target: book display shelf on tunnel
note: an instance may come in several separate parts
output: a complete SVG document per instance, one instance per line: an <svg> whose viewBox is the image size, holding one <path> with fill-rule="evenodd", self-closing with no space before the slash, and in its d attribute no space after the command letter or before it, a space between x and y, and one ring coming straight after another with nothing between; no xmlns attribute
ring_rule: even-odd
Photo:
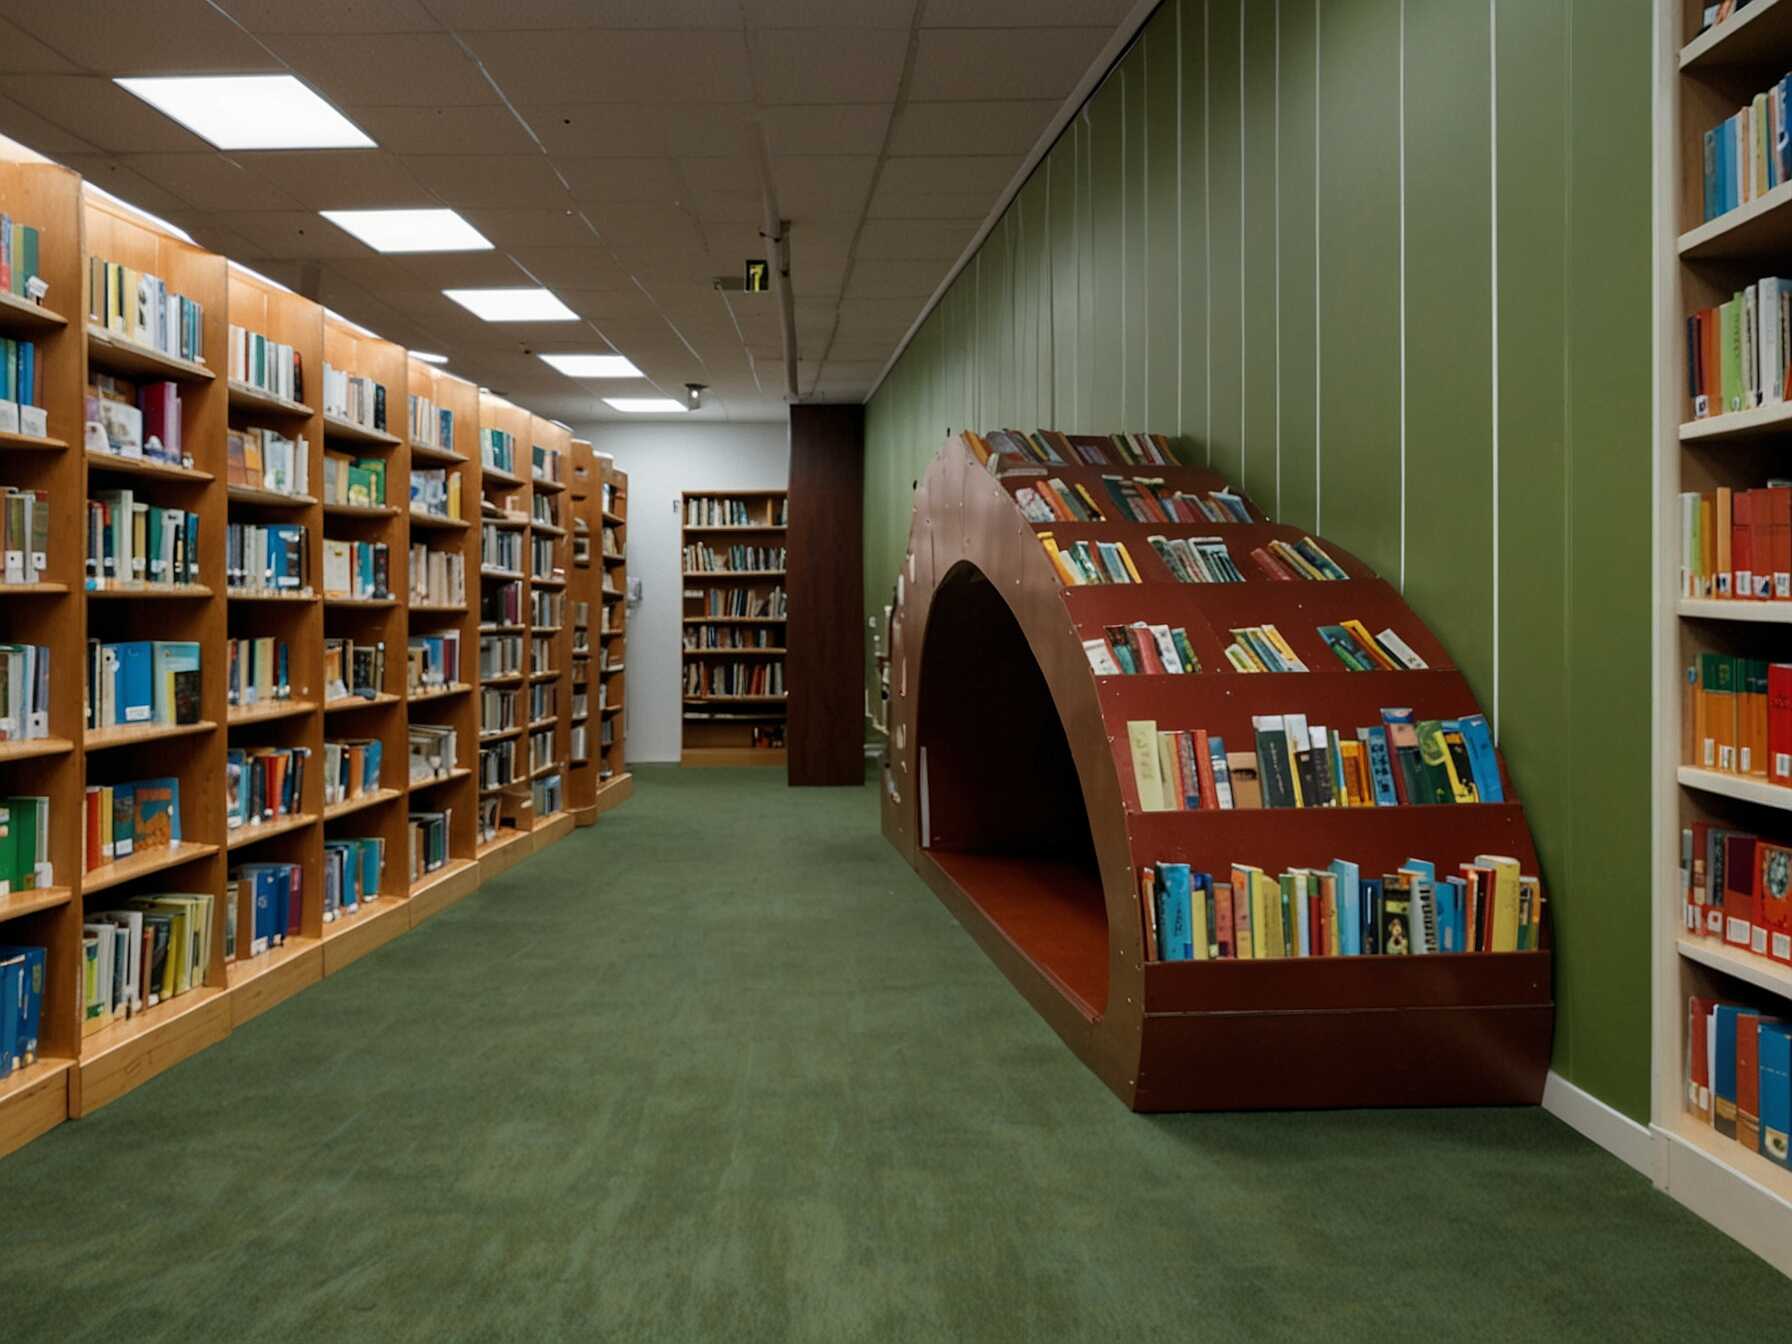
<svg viewBox="0 0 1792 1344"><path fill-rule="evenodd" d="M1367 877L1423 857L1447 873L1483 854L1509 855L1534 874L1538 861L1520 803L1171 811L1141 811L1130 764L1127 722L1153 719L1161 729L1203 729L1239 746L1252 742L1252 716L1296 711L1343 730L1380 721L1382 707L1412 707L1418 719L1451 719L1479 712L1466 680L1392 587L1331 542L1325 548L1350 577L1342 582L1277 582L1260 575L1247 556L1271 539L1300 540L1301 530L1272 523L1029 523L1014 498L1042 473L992 474L954 437L920 480L891 626L889 730L881 791L884 832L1039 1013L1114 1092L1138 1111L1538 1102L1549 1064L1553 1016L1547 907L1540 951L1148 962L1138 875L1155 862L1184 862L1223 881L1234 863L1255 864L1269 873L1351 859ZM1096 676L1081 643L1136 620L1184 627L1204 671L1181 675ZM1332 658L1316 628L1349 619L1399 630L1430 670L1350 671ZM1048 529L1058 541L1125 541L1142 582L1067 588L1036 535ZM1178 583L1146 538L1221 536L1244 583ZM1274 623L1312 671L1247 675L1233 671L1223 652L1231 628ZM1227 482L1203 468L1051 466L1049 474L1102 500L1102 474L1148 475L1172 491L1226 489Z"/></svg>

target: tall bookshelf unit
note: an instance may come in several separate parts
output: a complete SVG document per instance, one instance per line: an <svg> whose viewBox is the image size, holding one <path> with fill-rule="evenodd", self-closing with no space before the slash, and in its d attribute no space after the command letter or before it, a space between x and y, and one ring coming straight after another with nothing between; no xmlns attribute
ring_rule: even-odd
<svg viewBox="0 0 1792 1344"><path fill-rule="evenodd" d="M571 432L563 424L531 416L530 519L526 554L529 632L527 740L534 826L569 830L572 823L565 792L569 744L571 614L567 597L571 573L572 519L569 490L573 467Z"/></svg>
<svg viewBox="0 0 1792 1344"><path fill-rule="evenodd" d="M573 438L567 496L568 556L569 560L566 619L568 639L569 741L566 775L566 804L578 827L595 823L598 758L595 749L596 732L588 708L588 697L593 629L592 608L602 600L597 596L602 566L594 558L592 521L601 489L601 473L589 441Z"/></svg>
<svg viewBox="0 0 1792 1344"><path fill-rule="evenodd" d="M593 563L601 568L593 609L595 657L575 658L575 670L583 663L585 676L596 683L586 703L598 717L592 743L598 754L597 805L601 813L632 797L633 781L626 764L628 579L628 476L606 456L600 460L601 479L592 515L595 540Z"/></svg>
<svg viewBox="0 0 1792 1344"><path fill-rule="evenodd" d="M409 723L453 728L456 752L452 766L428 781L410 783L411 815L448 813L448 843L445 859L411 854L410 891L412 900L433 908L447 905L477 885L477 767L478 763L477 648L479 463L478 455L479 396L477 386L411 357L407 370L409 394L404 430L410 446L412 483L420 473L443 473L447 499L427 502L413 483L406 506L409 534L408 635L414 642L442 636L458 636L458 666L438 683L406 670ZM459 563L460 584L454 584L452 564Z"/></svg>
<svg viewBox="0 0 1792 1344"><path fill-rule="evenodd" d="M1659 281L1657 400L1657 625L1653 943L1653 1131L1658 1143L1655 1178L1668 1192L1781 1269L1792 1274L1792 1249L1783 1232L1792 1218L1792 1172L1725 1136L1689 1111L1688 1100L1689 997L1700 996L1749 1005L1770 1016L1792 1016L1792 967L1684 927L1681 831L1703 821L1725 825L1780 844L1792 843L1792 788L1688 764L1681 691L1685 669L1705 652L1792 662L1792 602L1681 598L1679 493L1753 488L1786 475L1782 457L1792 437L1792 401L1695 418L1688 396L1686 319L1694 312L1722 303L1761 277L1792 274L1792 185L1783 185L1707 223L1704 219L1704 136L1792 70L1792 0L1755 0L1703 34L1699 0L1659 0L1658 46L1656 259Z"/></svg>
<svg viewBox="0 0 1792 1344"><path fill-rule="evenodd" d="M531 414L494 395L480 391L480 488L481 530L478 625L481 690L478 856L483 864L507 864L525 855L534 825L527 736L529 633L527 566L529 557Z"/></svg>
<svg viewBox="0 0 1792 1344"><path fill-rule="evenodd" d="M784 548L788 513L788 493L781 490L740 491L702 490L685 492L681 499L683 575L683 724L681 765L780 765L785 763L786 693L714 693L712 679L717 669L774 667L781 677L788 624L784 565L730 566L730 547ZM724 567L704 568L693 564L693 550L720 555Z"/></svg>
<svg viewBox="0 0 1792 1344"><path fill-rule="evenodd" d="M47 491L51 531L40 582L0 586L0 641L47 646L52 668L47 737L0 742L0 798L47 797L50 883L0 896L0 943L47 949L39 1057L0 1081L0 1156L65 1120L92 1112L423 919L571 829L570 815L535 818L527 766L506 794L505 827L484 846L478 839L479 674L481 510L506 494L524 544L518 578L552 592L571 572L567 530L546 522L547 566L529 567L532 488L564 496L560 481L531 482L530 447L570 448L569 433L415 360L396 346L84 189L79 174L44 161L0 155L0 211L37 229L44 303L0 295L0 335L36 341L45 436L0 431L0 484ZM139 896L168 892L211 895L210 954L190 989L130 1014L86 1020L82 924ZM195 723L87 729L88 640L188 640L200 646L200 691ZM178 588L145 575L112 582L86 574L87 499L128 488L136 501L197 514L199 582ZM90 316L89 261L110 261L153 276L203 306L202 359L185 360L136 343ZM104 377L177 385L183 461L178 465L86 447L85 388ZM179 780L180 842L86 867L86 787L169 777ZM298 933L258 956L226 954L228 882L241 863L297 862L304 878ZM296 812L261 824L228 825L226 752L261 745L312 750ZM307 588L275 594L232 581L226 527L266 521L304 525ZM374 835L386 840L379 899L326 924L322 916L322 864L327 837ZM231 471L230 432L260 428L306 442L307 490L278 493ZM227 683L229 640L266 636L286 644L290 696L232 705ZM297 350L303 375L291 398L231 379L227 331L232 324ZM379 789L324 807L321 750L328 739L378 738L383 752ZM326 593L325 540L384 541L388 596ZM467 566L465 604L408 601L410 546L461 554ZM326 683L325 642L339 637L386 646L382 680L360 695ZM450 630L463 638L459 684L413 687L408 676L408 637ZM569 756L572 629L534 631L550 646L544 677L559 689L548 733L557 770ZM387 500L379 504L340 503L325 494L325 452L384 463ZM384 389L386 429L335 412L325 397L324 366L371 379ZM460 479L461 520L422 516L409 508L411 468L446 468ZM451 811L448 863L409 881L409 815ZM408 727L451 724L457 731L455 764L433 779L409 779ZM481 480L480 430L489 422L507 424L517 436L522 470ZM406 411L412 393L454 412L454 441L411 431ZM237 928L252 916L239 882ZM497 688L524 688L521 676L491 679ZM517 633L529 637L527 603Z"/></svg>

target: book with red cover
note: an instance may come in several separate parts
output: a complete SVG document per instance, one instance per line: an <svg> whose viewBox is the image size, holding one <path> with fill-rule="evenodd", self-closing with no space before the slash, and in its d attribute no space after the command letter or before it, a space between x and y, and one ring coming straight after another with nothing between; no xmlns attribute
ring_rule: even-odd
<svg viewBox="0 0 1792 1344"><path fill-rule="evenodd" d="M1213 892L1216 940L1219 946L1219 957L1232 958L1236 956L1236 935L1232 885L1227 882L1215 882Z"/></svg>
<svg viewBox="0 0 1792 1344"><path fill-rule="evenodd" d="M1768 667L1768 777L1770 782L1781 785L1792 785L1792 664L1774 663Z"/></svg>
<svg viewBox="0 0 1792 1344"><path fill-rule="evenodd" d="M1792 598L1792 487L1776 486L1766 488L1759 493L1766 496L1769 519L1773 584L1770 596L1777 599Z"/></svg>
<svg viewBox="0 0 1792 1344"><path fill-rule="evenodd" d="M1688 1000L1688 1038L1687 1111L1709 1125L1712 1119L1710 1063L1708 1045L1708 1022L1714 1007L1714 1000L1695 996Z"/></svg>
<svg viewBox="0 0 1792 1344"><path fill-rule="evenodd" d="M1762 840L1757 847L1756 903L1756 942L1768 957L1783 964L1792 964L1792 849Z"/></svg>
<svg viewBox="0 0 1792 1344"><path fill-rule="evenodd" d="M1219 805L1216 783L1209 746L1209 738L1205 729L1196 729L1193 735L1193 752L1202 809L1217 809Z"/></svg>
<svg viewBox="0 0 1792 1344"><path fill-rule="evenodd" d="M1275 558L1264 548L1258 547L1250 551L1250 558L1269 579L1280 581L1294 581L1295 577L1280 561Z"/></svg>
<svg viewBox="0 0 1792 1344"><path fill-rule="evenodd" d="M1750 947L1757 914L1755 888L1757 839L1751 835L1731 834L1724 838L1723 906L1724 912L1723 939L1726 944L1746 948Z"/></svg>

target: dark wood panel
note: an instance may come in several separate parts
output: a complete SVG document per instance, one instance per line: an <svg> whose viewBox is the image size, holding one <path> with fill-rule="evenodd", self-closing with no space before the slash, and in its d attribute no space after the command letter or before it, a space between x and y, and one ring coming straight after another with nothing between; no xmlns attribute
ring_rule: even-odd
<svg viewBox="0 0 1792 1344"><path fill-rule="evenodd" d="M787 583L790 605L786 659L788 776L790 785L861 785L864 778L862 526L863 470L863 406L853 404L791 406Z"/></svg>

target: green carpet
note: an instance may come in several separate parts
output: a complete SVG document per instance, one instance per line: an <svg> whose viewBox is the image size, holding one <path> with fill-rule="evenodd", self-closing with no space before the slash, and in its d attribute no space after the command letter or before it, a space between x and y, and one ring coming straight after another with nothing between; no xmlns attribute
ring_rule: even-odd
<svg viewBox="0 0 1792 1344"><path fill-rule="evenodd" d="M1539 1110L1134 1117L1075 1061L878 835L873 790L789 791L779 771L641 769L633 802L484 887L468 900L86 1120L64 1126L0 1164L0 1337L8 1341L385 1340L875 1341L1584 1340L1785 1337L1792 1284Z"/></svg>

